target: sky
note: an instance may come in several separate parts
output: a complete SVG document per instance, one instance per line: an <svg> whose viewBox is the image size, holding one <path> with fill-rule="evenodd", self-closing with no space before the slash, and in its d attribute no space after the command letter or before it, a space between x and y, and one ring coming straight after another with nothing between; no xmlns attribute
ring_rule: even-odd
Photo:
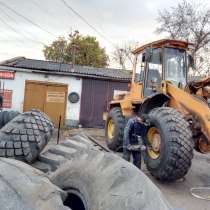
<svg viewBox="0 0 210 210"><path fill-rule="evenodd" d="M126 42L133 41L143 44L161 38L161 36L154 33L157 23L156 19L158 15L158 10L167 9L176 5L180 0L106 0L102 1L98 0L65 0L69 5L83 17L103 35L103 37L85 23L69 9L65 5L62 0L0 0L0 61L19 56L23 56L29 58L40 59L44 59L42 50L44 45L48 45L59 36L66 36L72 31L77 30L84 35L96 36L101 46L106 48L106 52L111 55L117 45L121 45ZM201 1L210 6L209 0L198 0ZM110 66L114 65L111 61Z"/></svg>

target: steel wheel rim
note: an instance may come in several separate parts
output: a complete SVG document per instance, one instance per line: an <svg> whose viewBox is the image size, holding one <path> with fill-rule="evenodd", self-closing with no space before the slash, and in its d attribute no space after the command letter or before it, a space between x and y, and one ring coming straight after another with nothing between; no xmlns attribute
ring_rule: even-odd
<svg viewBox="0 0 210 210"><path fill-rule="evenodd" d="M108 123L108 137L111 141L113 139L114 135L114 127L115 127L114 123L112 119L110 119Z"/></svg>
<svg viewBox="0 0 210 210"><path fill-rule="evenodd" d="M150 157L150 158L154 159L158 159L160 155L161 139L160 130L155 127L151 127L148 131L147 135L147 139L149 144L149 147L147 149L148 154Z"/></svg>

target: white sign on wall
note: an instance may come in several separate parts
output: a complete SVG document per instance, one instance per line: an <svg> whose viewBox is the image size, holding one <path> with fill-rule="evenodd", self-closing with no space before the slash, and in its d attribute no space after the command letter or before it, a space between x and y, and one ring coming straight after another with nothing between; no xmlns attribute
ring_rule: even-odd
<svg viewBox="0 0 210 210"><path fill-rule="evenodd" d="M64 103L65 101L65 92L48 91L47 94L47 102L56 103Z"/></svg>

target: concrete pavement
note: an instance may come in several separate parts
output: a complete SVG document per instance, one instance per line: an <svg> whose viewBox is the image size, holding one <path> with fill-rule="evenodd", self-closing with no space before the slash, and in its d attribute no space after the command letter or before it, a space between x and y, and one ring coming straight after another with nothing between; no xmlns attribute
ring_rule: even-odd
<svg viewBox="0 0 210 210"><path fill-rule="evenodd" d="M193 160L192 166L186 177L182 180L172 183L162 183L153 178L145 168L145 166L143 169L144 173L148 175L152 181L156 184L165 196L170 203L176 208L186 210L210 210L210 201L201 200L193 197L190 192L191 187L208 186L210 187L210 155L203 155L195 152L195 156ZM210 189L209 191L209 197L210 195Z"/></svg>

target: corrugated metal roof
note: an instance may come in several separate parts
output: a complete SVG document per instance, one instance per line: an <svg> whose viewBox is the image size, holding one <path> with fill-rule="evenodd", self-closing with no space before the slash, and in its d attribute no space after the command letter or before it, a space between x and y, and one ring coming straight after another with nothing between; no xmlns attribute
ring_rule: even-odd
<svg viewBox="0 0 210 210"><path fill-rule="evenodd" d="M131 78L131 71L117 69L105 68L96 68L77 65L68 64L62 63L63 64L50 61L39 60L29 59L23 57L20 57L12 59L0 63L1 66L13 67L18 69L23 68L32 70L37 71L35 70L53 73L54 72L63 72L71 74L76 74L81 76L87 76L91 77L92 76L100 78L120 79L121 80L130 80Z"/></svg>

